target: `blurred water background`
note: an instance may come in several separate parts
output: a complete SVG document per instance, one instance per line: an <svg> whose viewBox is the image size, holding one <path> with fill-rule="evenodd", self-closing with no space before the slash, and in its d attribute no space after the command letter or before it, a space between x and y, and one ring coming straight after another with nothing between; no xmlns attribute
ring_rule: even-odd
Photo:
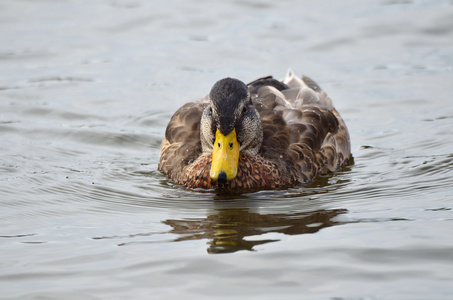
<svg viewBox="0 0 453 300"><path fill-rule="evenodd" d="M108 0L96 1L6 0L0 2L0 290L2 299L342 299L453 299L453 4L451 0L296 1ZM248 82L265 75L284 76L288 68L313 78L328 93L349 127L355 163L342 171L316 180L305 187L224 197L174 186L157 169L160 142L170 116L184 103L202 98L218 79L229 76Z"/></svg>

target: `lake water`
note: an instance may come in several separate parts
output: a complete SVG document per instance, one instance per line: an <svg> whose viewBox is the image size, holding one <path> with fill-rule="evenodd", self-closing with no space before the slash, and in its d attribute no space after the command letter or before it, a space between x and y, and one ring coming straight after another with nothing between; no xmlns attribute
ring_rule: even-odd
<svg viewBox="0 0 453 300"><path fill-rule="evenodd" d="M422 299L453 299L453 2L439 0L323 1L141 1L137 0L71 1L1 1L0 7L0 291L2 299ZM157 170L160 143L170 116L184 103L202 98L218 79L229 76L248 82L265 75L284 76L288 68L313 78L326 91L345 120L350 131L354 164L337 173L318 179L304 187L280 191L265 191L230 197L175 186Z"/></svg>

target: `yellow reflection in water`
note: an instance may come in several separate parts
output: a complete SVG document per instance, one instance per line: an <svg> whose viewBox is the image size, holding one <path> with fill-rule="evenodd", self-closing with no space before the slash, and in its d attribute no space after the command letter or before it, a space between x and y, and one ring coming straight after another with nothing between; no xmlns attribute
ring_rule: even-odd
<svg viewBox="0 0 453 300"><path fill-rule="evenodd" d="M268 233L280 233L291 235L314 233L323 228L341 224L343 223L331 219L348 211L344 209L322 210L310 212L303 212L288 214L261 214L252 212L247 208L231 208L229 209L218 209L212 214L204 218L187 220L187 219L180 220L170 219L162 222L172 227L171 233L177 234L179 236L175 241L181 241L197 239L208 239L208 253L224 253L233 252L241 250L252 250L257 245L278 241L274 239L259 238L259 236ZM253 239L246 238L253 236Z"/></svg>

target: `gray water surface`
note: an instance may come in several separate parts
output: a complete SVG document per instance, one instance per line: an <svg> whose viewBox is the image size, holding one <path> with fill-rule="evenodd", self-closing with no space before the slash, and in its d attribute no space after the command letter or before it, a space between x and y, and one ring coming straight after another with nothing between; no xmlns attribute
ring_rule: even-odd
<svg viewBox="0 0 453 300"><path fill-rule="evenodd" d="M453 299L453 1L351 1L134 1L17 1L0 2L0 290L2 299L324 299ZM265 75L284 76L288 68L311 77L329 94L350 130L354 163L343 170L318 179L304 187L278 191L264 191L236 196L219 196L209 191L195 191L176 186L157 170L160 143L170 116L184 103L202 98L218 79L229 76L248 82Z"/></svg>

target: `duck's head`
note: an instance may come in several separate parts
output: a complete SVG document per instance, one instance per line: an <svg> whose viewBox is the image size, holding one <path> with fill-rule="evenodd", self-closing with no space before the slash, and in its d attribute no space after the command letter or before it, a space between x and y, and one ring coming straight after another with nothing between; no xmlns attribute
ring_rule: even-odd
<svg viewBox="0 0 453 300"><path fill-rule="evenodd" d="M212 153L212 160L210 174L212 179L222 183L232 180L236 177L238 169L239 155L243 153L254 156L258 153L263 139L263 134L259 115L252 103L247 87L242 81L231 78L225 78L215 83L211 90L209 95L210 103L205 109L202 115L201 122L201 139L203 152L208 153Z"/></svg>

